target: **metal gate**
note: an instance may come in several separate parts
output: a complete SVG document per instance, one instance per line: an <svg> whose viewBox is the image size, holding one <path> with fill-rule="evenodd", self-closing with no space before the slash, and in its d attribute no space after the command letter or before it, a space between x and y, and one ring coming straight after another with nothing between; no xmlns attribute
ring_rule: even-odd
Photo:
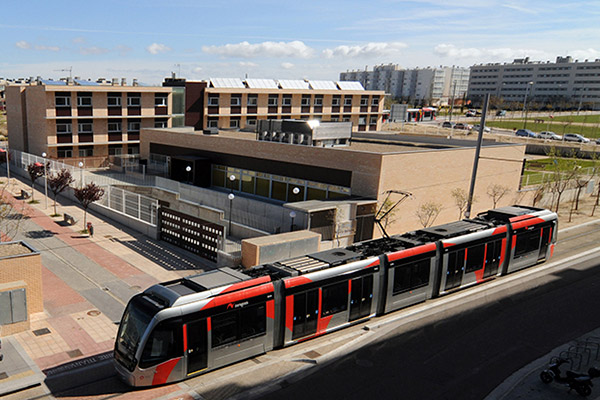
<svg viewBox="0 0 600 400"><path fill-rule="evenodd" d="M161 207L159 213L160 239L194 253L202 257L216 262L218 249L222 249L224 240L224 227L168 208Z"/></svg>

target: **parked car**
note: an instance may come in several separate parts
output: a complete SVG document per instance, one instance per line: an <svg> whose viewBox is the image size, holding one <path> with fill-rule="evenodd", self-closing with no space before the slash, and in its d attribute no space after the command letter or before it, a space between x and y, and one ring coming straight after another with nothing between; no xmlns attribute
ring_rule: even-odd
<svg viewBox="0 0 600 400"><path fill-rule="evenodd" d="M496 116L506 116L506 110L499 110L496 112Z"/></svg>
<svg viewBox="0 0 600 400"><path fill-rule="evenodd" d="M558 140L562 140L562 136L559 135L554 132L550 131L543 131L539 133L538 136L543 139Z"/></svg>
<svg viewBox="0 0 600 400"><path fill-rule="evenodd" d="M478 131L479 131L480 127L480 124L477 124L472 127L473 130ZM483 129L483 131L488 133L492 131L491 130L489 127L485 126Z"/></svg>
<svg viewBox="0 0 600 400"><path fill-rule="evenodd" d="M599 138L595 140L595 143L599 145L600 145L600 138Z"/></svg>
<svg viewBox="0 0 600 400"><path fill-rule="evenodd" d="M516 131L516 136L526 137L537 138L538 136L537 134L532 131L528 129L520 129Z"/></svg>
<svg viewBox="0 0 600 400"><path fill-rule="evenodd" d="M468 130L472 129L472 126L468 124L460 123L461 122L454 124L454 129L459 129Z"/></svg>
<svg viewBox="0 0 600 400"><path fill-rule="evenodd" d="M568 133L564 134L563 139L565 141L571 142L588 143L590 142L590 140L579 134L573 133Z"/></svg>
<svg viewBox="0 0 600 400"><path fill-rule="evenodd" d="M455 123L449 121L445 121L442 123L442 127L445 128L453 128L455 124Z"/></svg>
<svg viewBox="0 0 600 400"><path fill-rule="evenodd" d="M478 113L474 110L468 110L465 114L466 117L475 117L477 114Z"/></svg>

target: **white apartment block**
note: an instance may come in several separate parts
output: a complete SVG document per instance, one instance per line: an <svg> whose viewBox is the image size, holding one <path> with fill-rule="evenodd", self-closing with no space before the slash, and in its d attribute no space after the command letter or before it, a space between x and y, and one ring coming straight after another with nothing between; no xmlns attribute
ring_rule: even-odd
<svg viewBox="0 0 600 400"><path fill-rule="evenodd" d="M384 64L373 67L373 71L368 71L368 66L363 70L353 70L340 73L340 81L360 81L367 90L382 90L392 97L412 103L448 104L451 98L459 99L463 97L467 91L469 79L469 69L454 66L448 67L405 69L396 64Z"/></svg>
<svg viewBox="0 0 600 400"><path fill-rule="evenodd" d="M568 102L576 107L582 104L586 107L597 108L600 104L600 58L593 61L573 60L570 56L564 57L558 56L555 62L530 61L528 57L521 59L516 59L511 63L497 63L472 65L468 91L468 97L475 103L480 103L486 93L507 102L523 103L526 97L531 101L550 103Z"/></svg>

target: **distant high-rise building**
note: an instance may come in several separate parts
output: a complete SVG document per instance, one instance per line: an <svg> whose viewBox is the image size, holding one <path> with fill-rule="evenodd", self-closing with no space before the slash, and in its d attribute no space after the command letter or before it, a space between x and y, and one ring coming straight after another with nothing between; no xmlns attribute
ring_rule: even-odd
<svg viewBox="0 0 600 400"><path fill-rule="evenodd" d="M412 103L447 104L452 97L460 98L467 92L469 77L469 69L454 66L448 67L404 69L398 64L384 64L373 67L373 71L368 71L368 66L363 70L354 70L340 73L340 81L360 81L367 90L382 90L394 98Z"/></svg>
<svg viewBox="0 0 600 400"><path fill-rule="evenodd" d="M523 103L526 97L531 101L536 101L560 106L570 103L569 107L577 107L581 105L593 108L598 106L600 102L600 58L593 61L574 61L570 56L564 57L559 56L554 63L548 62L530 61L529 57L521 59L516 59L511 63L495 63L472 65L468 91L468 96L475 104L480 103L486 93L503 102L512 102Z"/></svg>

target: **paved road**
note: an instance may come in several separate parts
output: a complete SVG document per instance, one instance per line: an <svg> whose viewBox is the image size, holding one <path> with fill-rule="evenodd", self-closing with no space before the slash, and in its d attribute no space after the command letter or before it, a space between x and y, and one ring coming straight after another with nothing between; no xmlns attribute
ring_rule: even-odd
<svg viewBox="0 0 600 400"><path fill-rule="evenodd" d="M546 354L553 349L600 326L600 313L596 312L600 306L600 270L597 257L575 268L544 277L538 286L530 290L449 318L430 317L407 332L404 327L391 332L378 342L330 363L307 377L263 398L268 399L293 399L324 398L363 399L375 396L379 399L482 399L499 384L522 366ZM597 226L589 226L582 232L564 234L562 250L557 248L558 258L582 251L600 242Z"/></svg>

